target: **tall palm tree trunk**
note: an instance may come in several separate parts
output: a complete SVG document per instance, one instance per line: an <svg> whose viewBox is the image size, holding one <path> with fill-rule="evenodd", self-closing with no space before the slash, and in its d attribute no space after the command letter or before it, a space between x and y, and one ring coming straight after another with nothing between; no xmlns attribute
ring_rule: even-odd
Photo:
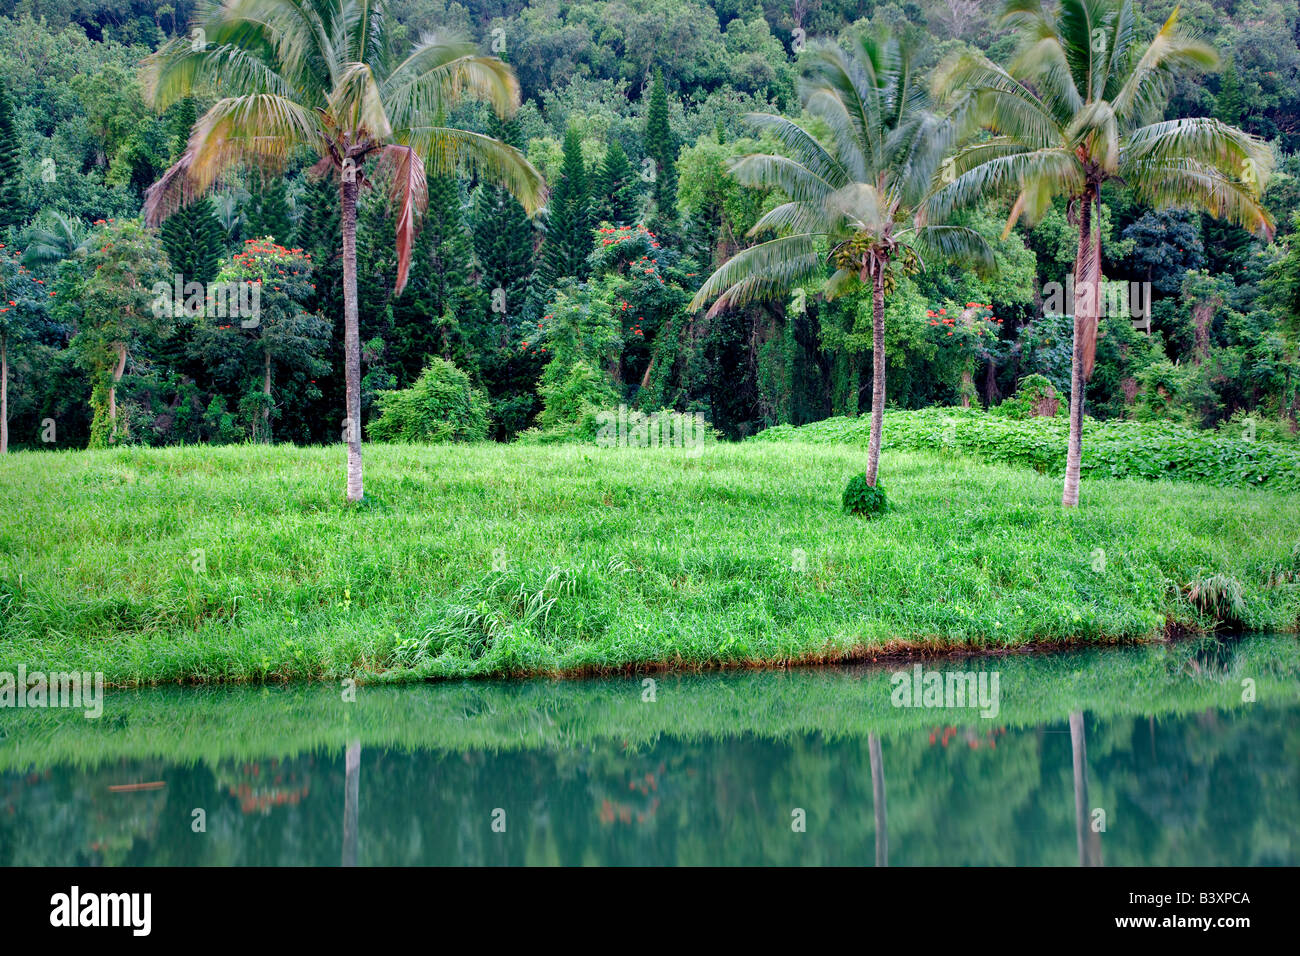
<svg viewBox="0 0 1300 956"><path fill-rule="evenodd" d="M873 321L872 356L873 366L872 413L866 476L867 484L876 486L880 454L886 380L884 354L884 272L878 269L873 277Z"/></svg>
<svg viewBox="0 0 1300 956"><path fill-rule="evenodd" d="M1090 370L1087 366L1089 349L1095 344L1097 313L1099 306L1099 280L1098 243L1094 240L1092 224L1092 193L1087 191L1080 202L1079 235L1074 273L1075 284L1073 305L1074 319L1071 367L1071 388L1069 412L1069 435L1062 503L1063 507L1074 507L1078 505L1082 447L1082 429L1086 383Z"/></svg>
<svg viewBox="0 0 1300 956"><path fill-rule="evenodd" d="M7 453L8 445L7 380L8 376L7 353L7 336L0 333L0 454Z"/></svg>
<svg viewBox="0 0 1300 956"><path fill-rule="evenodd" d="M341 184L344 297L346 406L345 431L347 447L347 501L352 502L360 501L363 496L361 442L360 367L359 317L358 310L356 274L356 228L358 185L354 177L345 177Z"/></svg>

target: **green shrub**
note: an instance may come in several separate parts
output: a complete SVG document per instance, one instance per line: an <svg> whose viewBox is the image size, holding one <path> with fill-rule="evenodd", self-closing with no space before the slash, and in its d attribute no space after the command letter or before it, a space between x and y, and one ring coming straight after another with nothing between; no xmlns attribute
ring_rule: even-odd
<svg viewBox="0 0 1300 956"><path fill-rule="evenodd" d="M1300 434L1295 429L1295 423L1288 418L1279 418L1262 414L1258 411L1250 412L1240 408L1229 418L1220 423L1217 430L1222 436L1252 440L1262 440L1282 443L1294 446L1300 443Z"/></svg>
<svg viewBox="0 0 1300 956"><path fill-rule="evenodd" d="M873 486L868 483L865 473L854 476L850 479L843 493L843 507L849 513L862 515L869 518L877 514L883 514L887 506L885 490L879 485Z"/></svg>
<svg viewBox="0 0 1300 956"><path fill-rule="evenodd" d="M564 367L557 358L549 363L543 373L538 389L543 401L543 409L538 415L537 426L519 434L518 440L525 444L547 444L573 441L586 442L594 441L597 433L599 411L617 403L617 395L607 376L584 360L579 359Z"/></svg>
<svg viewBox="0 0 1300 956"><path fill-rule="evenodd" d="M369 425L369 436L378 441L424 443L480 441L488 438L489 402L483 391L472 387L468 376L452 363L435 357L411 386L405 389L380 391L377 400L380 416Z"/></svg>
<svg viewBox="0 0 1300 956"><path fill-rule="evenodd" d="M1060 400L1055 388L1046 377L1038 374L1031 374L1020 381L1015 394L990 411L1014 420L1023 420L1033 417L1033 409L1040 401L1050 398ZM1069 404L1061 401L1057 408L1056 415L1060 415L1061 407Z"/></svg>

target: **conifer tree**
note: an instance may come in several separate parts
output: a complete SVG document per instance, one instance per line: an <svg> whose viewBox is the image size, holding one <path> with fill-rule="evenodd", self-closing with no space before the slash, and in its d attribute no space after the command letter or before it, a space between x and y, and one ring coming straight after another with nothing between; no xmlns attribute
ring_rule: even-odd
<svg viewBox="0 0 1300 956"><path fill-rule="evenodd" d="M427 364L429 357L437 355L468 371L472 366L473 357L466 345L462 318L476 319L482 312L482 296L470 277L474 249L464 223L458 182L451 177L435 176L428 179L428 206L413 254L411 272L406 290L394 303L390 346L393 359L402 367L401 385L415 380Z"/></svg>
<svg viewBox="0 0 1300 956"><path fill-rule="evenodd" d="M190 133L197 119L197 108L193 97L186 97L174 108L169 125L172 133L173 142L171 157L173 161L179 158L187 144Z"/></svg>
<svg viewBox="0 0 1300 956"><path fill-rule="evenodd" d="M628 225L636 219L636 199L633 169L621 144L617 139L612 139L609 145L593 186L593 222L608 221L617 225Z"/></svg>
<svg viewBox="0 0 1300 956"><path fill-rule="evenodd" d="M8 227L20 225L24 219L20 198L21 172L18 150L18 137L12 101L4 84L0 81L0 234Z"/></svg>
<svg viewBox="0 0 1300 956"><path fill-rule="evenodd" d="M495 296L495 315L520 315L525 300L529 282L534 270L534 228L523 208L508 191L500 187L483 184L476 190L470 214L471 234L475 254L481 274L480 287L490 297ZM489 122L488 134L512 146L520 148L518 125L514 120L503 123L492 116Z"/></svg>
<svg viewBox="0 0 1300 956"><path fill-rule="evenodd" d="M542 252L542 271L549 284L559 278L569 276L580 279L585 277L585 264L591 248L589 190L577 132L571 128L565 134L561 174L552 192L546 240Z"/></svg>
<svg viewBox="0 0 1300 956"><path fill-rule="evenodd" d="M251 238L272 237L280 244L284 244L293 233L285 182L282 177L254 174L250 198L245 205L244 213L246 235Z"/></svg>
<svg viewBox="0 0 1300 956"><path fill-rule="evenodd" d="M1245 103L1238 74L1233 63L1229 61L1226 65L1222 78L1219 91L1215 99L1214 117L1233 126L1239 126L1245 117Z"/></svg>
<svg viewBox="0 0 1300 956"><path fill-rule="evenodd" d="M651 95L643 141L644 154L653 160L655 165L655 178L653 192L655 202L654 227L659 230L672 224L676 217L676 164L678 145L669 125L669 113L667 93L662 70L656 70Z"/></svg>
<svg viewBox="0 0 1300 956"><path fill-rule="evenodd" d="M174 271L183 276L185 281L212 282L219 270L224 250L224 230L216 215L210 198L205 198L179 209L161 224L160 237Z"/></svg>

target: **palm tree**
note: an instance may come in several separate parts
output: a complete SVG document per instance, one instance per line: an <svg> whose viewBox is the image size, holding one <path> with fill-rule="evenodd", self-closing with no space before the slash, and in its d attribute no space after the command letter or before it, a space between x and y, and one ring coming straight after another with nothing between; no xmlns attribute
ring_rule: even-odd
<svg viewBox="0 0 1300 956"><path fill-rule="evenodd" d="M851 54L835 44L809 49L800 88L803 107L812 122L805 125L771 114L750 114L751 125L776 136L781 154L751 154L734 162L731 173L744 185L777 189L789 199L763 216L750 232L751 237L770 231L778 235L741 251L714 272L694 297L693 310L717 296L709 316L727 307L782 296L797 286L821 282L827 299L864 286L871 290L873 309L873 375L871 428L866 479L876 485L885 400L884 307L899 275L917 271L931 254L971 258L983 268L992 267L992 251L976 231L963 226L927 224L926 198L953 136L953 126L930 111L926 89L918 84L914 69L915 52L899 38L883 32L862 37ZM825 128L824 141L809 130Z"/></svg>
<svg viewBox="0 0 1300 956"><path fill-rule="evenodd" d="M1195 207L1267 235L1274 227L1258 198L1272 168L1272 155L1264 142L1213 118L1162 119L1174 80L1182 74L1214 68L1219 60L1212 49L1180 30L1177 7L1150 43L1141 46L1134 0L1055 0L1052 11L1040 0L1008 0L1002 19L1020 29L1021 49L1008 70L977 54L960 57L937 75L934 88L954 91L955 122L964 113L993 134L958 151L952 160L950 182L937 191L932 202L935 215L995 194L1015 195L1007 230L1021 217L1033 224L1058 196L1067 198L1069 221L1079 229L1076 262L1069 444L1062 502L1067 508L1078 504L1084 388L1093 370L1100 306L1100 217L1102 185L1112 180L1127 186L1136 200L1154 207Z"/></svg>
<svg viewBox="0 0 1300 956"><path fill-rule="evenodd" d="M486 101L503 117L519 106L519 86L510 68L497 58L476 55L473 45L424 36L400 59L389 37L393 25L383 0L226 0L202 25L198 43L187 37L172 41L147 61L146 87L155 107L160 109L205 89L220 97L196 123L181 158L147 191L145 218L154 226L175 208L209 191L229 169L240 163L271 170L282 169L294 149L305 147L320 157L309 173L337 177L341 207L346 379L347 499L355 502L363 497L361 457L360 355L356 282L356 228L358 189L368 184L364 167L369 159L391 180L390 197L396 217L397 293L406 283L418 217L426 206L426 168L435 175L473 174L509 189L531 214L545 198L542 178L518 150L491 137L443 125L447 110L467 96Z"/></svg>
<svg viewBox="0 0 1300 956"><path fill-rule="evenodd" d="M70 218L58 212L51 212L49 224L33 228L23 262L28 266L50 264L73 258L77 253L88 247L90 231L79 218Z"/></svg>

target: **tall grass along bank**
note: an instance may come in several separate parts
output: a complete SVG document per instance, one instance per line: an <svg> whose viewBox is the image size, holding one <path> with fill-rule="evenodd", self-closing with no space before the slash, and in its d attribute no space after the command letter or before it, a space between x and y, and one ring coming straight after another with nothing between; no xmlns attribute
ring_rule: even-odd
<svg viewBox="0 0 1300 956"><path fill-rule="evenodd" d="M1295 630L1300 615L1300 555L1295 497L1274 492L1228 493L1196 483L1093 479L1081 509L1060 509L1058 481L1029 468L892 449L882 462L891 510L870 522L845 514L839 503L845 479L862 468L862 450L845 444L753 442L712 446L696 457L671 448L370 445L366 503L347 507L337 491L343 448L231 447L14 454L0 464L0 670L103 671L110 683L362 677L371 680L758 664L867 658L907 648L976 650L1155 639L1177 629Z"/></svg>

